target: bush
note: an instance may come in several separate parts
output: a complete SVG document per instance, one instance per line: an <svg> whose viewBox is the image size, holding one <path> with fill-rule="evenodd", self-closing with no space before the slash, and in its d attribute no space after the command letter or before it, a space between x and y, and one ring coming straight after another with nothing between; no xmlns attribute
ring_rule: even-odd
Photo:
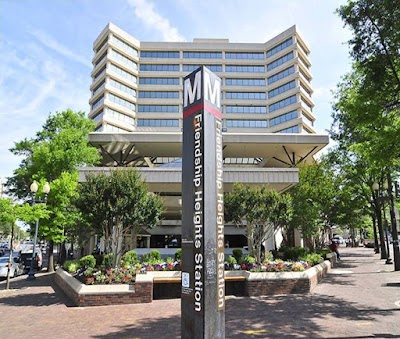
<svg viewBox="0 0 400 339"><path fill-rule="evenodd" d="M71 273L75 273L80 267L80 265L79 260L68 260L64 263L63 267L67 272Z"/></svg>
<svg viewBox="0 0 400 339"><path fill-rule="evenodd" d="M234 266L232 265L237 264L237 262L236 258L232 257L234 256L229 255L226 261L227 261L228 264Z"/></svg>
<svg viewBox="0 0 400 339"><path fill-rule="evenodd" d="M323 257L319 254L315 253L310 253L312 254L308 254L300 258L300 260L306 261L310 266L314 266L324 261Z"/></svg>
<svg viewBox="0 0 400 339"><path fill-rule="evenodd" d="M113 253L108 253L110 254L105 254L103 258L103 265L107 268L113 267L114 265L114 259L115 257Z"/></svg>
<svg viewBox="0 0 400 339"><path fill-rule="evenodd" d="M96 260L94 256L92 255L88 255L83 257L82 257L79 262L81 267L86 269L91 268L95 268L96 264Z"/></svg>
<svg viewBox="0 0 400 339"><path fill-rule="evenodd" d="M161 255L159 251L157 250L151 250L151 251L143 256L143 262L146 262L151 264L155 263L159 263L161 260Z"/></svg>
<svg viewBox="0 0 400 339"><path fill-rule="evenodd" d="M174 258L175 256L175 261L181 261L182 259L182 249L178 249L176 252Z"/></svg>
<svg viewBox="0 0 400 339"><path fill-rule="evenodd" d="M235 259L236 259L237 263L241 263L243 255L243 253L242 249L233 249L233 254L232 254Z"/></svg>
<svg viewBox="0 0 400 339"><path fill-rule="evenodd" d="M137 253L133 250L127 252L122 256L121 261L121 266L124 267L128 267L133 266L139 262L139 257Z"/></svg>
<svg viewBox="0 0 400 339"><path fill-rule="evenodd" d="M306 248L302 247L284 247L279 250L282 252L284 252L284 259L287 260L291 260L296 261L300 259L300 257L305 257L309 252L310 251Z"/></svg>

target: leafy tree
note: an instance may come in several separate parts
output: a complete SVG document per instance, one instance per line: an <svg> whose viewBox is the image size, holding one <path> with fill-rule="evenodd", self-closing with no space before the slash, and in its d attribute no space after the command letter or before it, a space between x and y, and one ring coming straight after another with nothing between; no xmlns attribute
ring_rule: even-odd
<svg viewBox="0 0 400 339"><path fill-rule="evenodd" d="M252 254L258 262L261 262L263 255L262 250L262 246L265 241L274 236L274 231L279 228L286 226L291 218L291 202L290 197L264 187L251 187L236 183L232 192L225 194L224 200L225 218L226 222L233 222L238 225L246 225L247 229L248 247Z"/></svg>
<svg viewBox="0 0 400 339"><path fill-rule="evenodd" d="M53 244L62 242L65 238L65 227L72 227L76 220L76 214L68 207L72 205L70 201L75 196L74 189L77 184L77 168L86 165L93 165L99 161L98 151L88 143L88 133L94 130L94 122L86 118L84 112L74 112L69 109L49 116L44 125L42 130L36 133L36 137L20 141L10 150L13 154L23 157L20 166L14 172L13 177L9 178L7 182L8 191L21 199L26 199L29 194L29 186L33 180L50 182L52 189L48 198L47 207L51 212L51 216L49 220L40 224L39 234L49 241L49 264L48 268L50 272L54 270L53 261Z"/></svg>
<svg viewBox="0 0 400 339"><path fill-rule="evenodd" d="M82 213L83 217L87 223L86 228L89 232L103 236L105 240L106 252L114 254L114 264L119 263L121 256L125 250L123 243L124 236L138 233L142 227L150 228L156 225L160 220L162 209L162 201L158 196L148 191L146 185L141 180L139 173L133 169L116 169L108 173L100 173L86 176L87 181L79 186L79 197L76 202L76 205Z"/></svg>

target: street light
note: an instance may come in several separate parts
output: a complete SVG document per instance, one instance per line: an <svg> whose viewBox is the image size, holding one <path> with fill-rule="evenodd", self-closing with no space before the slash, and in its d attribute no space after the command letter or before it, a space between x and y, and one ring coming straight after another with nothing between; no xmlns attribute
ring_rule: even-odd
<svg viewBox="0 0 400 339"><path fill-rule="evenodd" d="M384 202L390 198L388 196L384 196L382 192L379 188L381 188L379 184L375 182L372 186L372 189L377 192L378 196L378 202L382 204L384 217L385 236L386 240L387 254L387 258L385 264L392 264L392 261L390 257L390 249L388 237L388 224L386 216L385 206ZM388 190L388 183L389 182L385 181L382 186L383 190L386 191Z"/></svg>
<svg viewBox="0 0 400 339"><path fill-rule="evenodd" d="M36 198L36 194L38 190L38 185L35 180L30 186L30 190L32 193L32 207L37 203L42 203L46 204L47 200L47 196L50 190L50 186L48 182L46 182L43 188L43 193L45 194L44 199L43 201L34 199ZM37 237L38 231L39 221L37 218L35 225L35 231L33 247L32 259L30 265L30 269L28 275L27 280L33 280L36 278L34 272L34 261L36 258L36 247Z"/></svg>

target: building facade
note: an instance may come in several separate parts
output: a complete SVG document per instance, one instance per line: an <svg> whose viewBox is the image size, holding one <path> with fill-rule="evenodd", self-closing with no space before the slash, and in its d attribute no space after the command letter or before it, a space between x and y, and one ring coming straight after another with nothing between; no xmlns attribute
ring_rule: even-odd
<svg viewBox="0 0 400 339"><path fill-rule="evenodd" d="M164 247L173 239L180 239L181 165L182 143L183 78L202 64L222 78L221 98L223 118L224 191L230 191L234 182L243 182L252 185L267 184L279 191L285 191L298 182L298 163L313 161L313 156L328 143L328 136L315 134L311 80L309 55L310 51L294 26L288 29L265 43L231 43L226 39L195 39L191 42L141 42L110 22L93 43L94 53L89 117L96 122L96 132L90 135L90 141L100 149L102 156L102 168L83 168L80 173L80 180L84 182L86 173L114 167L135 166L140 170L150 189L164 197L167 210L160 225L154 229L144 231L134 246ZM227 224L225 234L231 246L241 246L246 243L244 230ZM276 239L271 239L273 247Z"/></svg>

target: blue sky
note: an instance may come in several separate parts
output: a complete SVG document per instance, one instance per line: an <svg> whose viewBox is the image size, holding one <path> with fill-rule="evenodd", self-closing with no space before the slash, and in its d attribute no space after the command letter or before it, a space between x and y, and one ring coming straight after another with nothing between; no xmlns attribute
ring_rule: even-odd
<svg viewBox="0 0 400 339"><path fill-rule="evenodd" d="M22 160L7 151L17 142L34 136L41 129L49 114L67 109L89 111L91 60L93 56L92 43L108 22L112 22L141 41L191 41L195 38L227 38L232 42L264 42L295 24L311 51L314 96L317 133L326 133L331 123L331 91L350 68L350 60L346 42L351 34L345 29L335 10L345 0L219 0L54 0L0 0L0 127L0 178L9 177Z"/></svg>

